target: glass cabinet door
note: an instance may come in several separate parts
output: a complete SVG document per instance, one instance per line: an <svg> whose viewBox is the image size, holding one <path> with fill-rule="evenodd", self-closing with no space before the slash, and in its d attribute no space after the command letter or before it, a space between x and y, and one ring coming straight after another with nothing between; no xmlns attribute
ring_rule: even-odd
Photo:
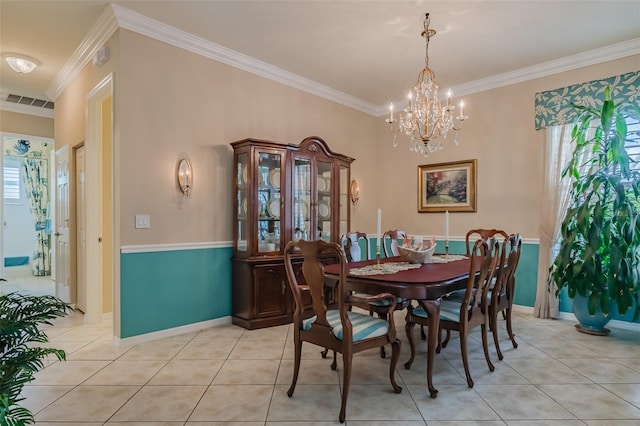
<svg viewBox="0 0 640 426"><path fill-rule="evenodd" d="M238 251L248 251L247 242L248 235L247 220L249 198L248 189L248 155L243 153L237 156L237 206L237 239L236 246Z"/></svg>
<svg viewBox="0 0 640 426"><path fill-rule="evenodd" d="M317 167L316 186L317 190L316 217L316 239L327 241L331 241L332 208L331 201L332 177L331 173L332 165L330 162L317 161Z"/></svg>
<svg viewBox="0 0 640 426"><path fill-rule="evenodd" d="M263 152L258 152L257 178L258 182L257 221L258 252L271 252L280 250L281 242L281 224L282 210L281 187L282 178L281 173L281 165L282 155L278 154Z"/></svg>
<svg viewBox="0 0 640 426"><path fill-rule="evenodd" d="M293 212L294 240L302 239L306 240L313 239L314 235L311 231L311 206L312 202L311 195L311 159L302 157L295 157L293 167L293 202L294 200Z"/></svg>
<svg viewBox="0 0 640 426"><path fill-rule="evenodd" d="M339 205L339 235L343 235L349 231L348 227L349 219L349 189L350 185L349 180L349 168L341 165L340 170Z"/></svg>

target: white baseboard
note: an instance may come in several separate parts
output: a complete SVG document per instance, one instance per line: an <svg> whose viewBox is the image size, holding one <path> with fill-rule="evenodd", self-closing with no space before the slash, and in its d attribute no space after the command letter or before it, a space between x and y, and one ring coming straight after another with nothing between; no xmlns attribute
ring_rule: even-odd
<svg viewBox="0 0 640 426"><path fill-rule="evenodd" d="M607 323L607 327L611 327L621 329L635 331L640 331L640 323L635 323L624 321L616 320L612 320ZM533 307L518 305L513 304L513 310L516 312L533 314ZM560 312L557 318L550 318L553 319L561 319L574 321L578 322L574 314L569 312Z"/></svg>
<svg viewBox="0 0 640 426"><path fill-rule="evenodd" d="M138 344L170 337L192 332L200 331L200 330L212 327L229 324L231 323L231 316L224 317L205 321L172 328L168 329L136 336L121 339L115 336L113 337L115 347L126 347Z"/></svg>

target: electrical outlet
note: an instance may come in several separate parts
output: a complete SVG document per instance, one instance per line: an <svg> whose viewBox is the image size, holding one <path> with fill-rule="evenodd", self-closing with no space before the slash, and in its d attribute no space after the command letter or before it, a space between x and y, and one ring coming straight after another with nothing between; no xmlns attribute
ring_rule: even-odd
<svg viewBox="0 0 640 426"><path fill-rule="evenodd" d="M144 229L150 228L150 216L148 215L136 215L135 218L135 228Z"/></svg>

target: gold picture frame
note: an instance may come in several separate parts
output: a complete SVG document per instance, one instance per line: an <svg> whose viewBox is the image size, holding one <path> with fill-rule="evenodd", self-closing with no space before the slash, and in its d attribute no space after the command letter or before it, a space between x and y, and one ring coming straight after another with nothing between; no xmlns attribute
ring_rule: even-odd
<svg viewBox="0 0 640 426"><path fill-rule="evenodd" d="M423 165L418 166L418 213L439 212L476 212L477 159L470 160Z"/></svg>

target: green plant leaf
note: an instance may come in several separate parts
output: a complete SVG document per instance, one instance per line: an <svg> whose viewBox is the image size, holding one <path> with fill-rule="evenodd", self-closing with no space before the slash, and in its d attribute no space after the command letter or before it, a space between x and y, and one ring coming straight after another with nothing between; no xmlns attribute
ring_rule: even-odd
<svg viewBox="0 0 640 426"><path fill-rule="evenodd" d="M548 280L557 286L557 292L566 287L569 298L579 294L587 297L589 312L594 314L597 309L607 314L611 309L611 302L615 302L620 314L635 306L634 321L640 316L640 173L634 171L634 159L630 157L625 146L629 134L622 108L612 100L610 87L604 90L604 100L601 109L575 106L580 113L572 129L572 139L575 144L572 157L563 171L563 179L570 179L572 201L562 221L560 249L549 271ZM626 110L632 110L640 117L640 105L633 105Z"/></svg>

